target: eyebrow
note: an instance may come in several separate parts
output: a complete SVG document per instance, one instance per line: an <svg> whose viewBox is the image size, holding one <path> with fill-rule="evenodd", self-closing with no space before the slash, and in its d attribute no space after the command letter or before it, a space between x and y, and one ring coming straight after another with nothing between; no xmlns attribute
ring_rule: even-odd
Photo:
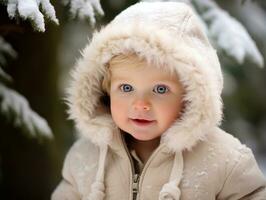
<svg viewBox="0 0 266 200"><path fill-rule="evenodd" d="M114 77L116 78L112 78L109 80L114 81L127 81L129 80L121 77Z"/></svg>
<svg viewBox="0 0 266 200"><path fill-rule="evenodd" d="M177 83L181 84L180 83L177 79L177 81L166 79L162 79L158 80L155 80L153 81L158 83L158 84L162 83L163 84L179 84ZM111 78L111 81L114 82L130 82L130 79L126 79L121 77L117 77L115 78Z"/></svg>

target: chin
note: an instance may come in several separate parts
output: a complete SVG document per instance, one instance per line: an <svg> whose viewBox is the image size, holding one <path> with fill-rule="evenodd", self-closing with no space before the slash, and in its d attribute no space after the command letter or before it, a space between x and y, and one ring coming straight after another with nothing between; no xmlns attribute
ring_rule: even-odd
<svg viewBox="0 0 266 200"><path fill-rule="evenodd" d="M158 137L147 137L147 135L143 135L146 133L141 134L143 133L139 134L132 134L130 135L136 139L136 140L143 141L149 141L154 139Z"/></svg>

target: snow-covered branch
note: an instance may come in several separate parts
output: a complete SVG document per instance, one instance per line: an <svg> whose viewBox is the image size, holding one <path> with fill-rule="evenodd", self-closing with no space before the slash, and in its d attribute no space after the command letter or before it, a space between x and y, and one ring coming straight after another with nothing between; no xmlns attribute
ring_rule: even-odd
<svg viewBox="0 0 266 200"><path fill-rule="evenodd" d="M53 6L50 2L50 0L0 0L3 3L7 5L7 11L10 18L20 17L26 20L30 20L32 23L34 28L39 31L44 32L45 30L45 23L44 16L53 22L58 25L59 23L58 19L56 18L56 14L55 10ZM62 3L70 9L69 11L72 18L77 18L81 20L88 20L94 28L96 21L96 16L103 16L104 12L102 8L99 0L62 0Z"/></svg>
<svg viewBox="0 0 266 200"><path fill-rule="evenodd" d="M14 18L18 15L25 20L28 19L33 23L34 27L35 28L39 31L44 32L45 30L44 15L50 20L57 24L59 24L58 20L56 17L54 8L51 4L49 0L8 0L7 3L7 11L10 18Z"/></svg>
<svg viewBox="0 0 266 200"><path fill-rule="evenodd" d="M140 0L143 2L170 2L168 1L181 2L190 3L190 0Z"/></svg>
<svg viewBox="0 0 266 200"><path fill-rule="evenodd" d="M0 82L4 82L8 83L12 82L12 80L11 76L8 75L1 67L0 65Z"/></svg>
<svg viewBox="0 0 266 200"><path fill-rule="evenodd" d="M22 96L15 91L9 88L8 88L0 83L0 114L4 115L4 116L12 122L14 126L21 128L24 132L30 136L39 138L42 137L51 138L53 137L52 132L50 128L45 119L44 119L31 109L27 100Z"/></svg>
<svg viewBox="0 0 266 200"><path fill-rule="evenodd" d="M38 137L42 136L45 137L52 138L52 132L45 119L44 119L31 109L26 99L15 91L6 87L3 83L10 83L12 80L11 76L10 76L3 70L1 66L6 65L6 60L5 56L8 56L14 58L18 55L17 54L10 44L9 44L0 36L0 114L4 115L13 125L22 129L27 134L34 137Z"/></svg>
<svg viewBox="0 0 266 200"><path fill-rule="evenodd" d="M0 82L10 83L12 80L11 76L8 75L2 68L2 66L5 66L7 62L6 57L7 56L12 57L10 58L15 58L17 57L17 53L16 52L9 43L7 43L0 35Z"/></svg>
<svg viewBox="0 0 266 200"><path fill-rule="evenodd" d="M227 12L220 8L214 1L210 0L192 0L193 4L204 21L208 27L209 35L213 42L219 50L223 52L228 56L234 59L239 64L243 64L246 59L263 68L264 63L263 58L257 47L255 43L248 33L244 26L234 18L230 16Z"/></svg>
<svg viewBox="0 0 266 200"><path fill-rule="evenodd" d="M96 15L103 16L104 14L104 12L101 6L100 1L101 0L63 0L64 5L68 5L70 8L70 13L72 18L77 18L81 20L89 20L89 21L92 26L95 26L96 21L95 18Z"/></svg>
<svg viewBox="0 0 266 200"><path fill-rule="evenodd" d="M16 58L17 57L17 53L16 52L9 43L6 42L3 37L0 36L0 66L2 66L6 65L6 60L5 56L8 56L12 58Z"/></svg>

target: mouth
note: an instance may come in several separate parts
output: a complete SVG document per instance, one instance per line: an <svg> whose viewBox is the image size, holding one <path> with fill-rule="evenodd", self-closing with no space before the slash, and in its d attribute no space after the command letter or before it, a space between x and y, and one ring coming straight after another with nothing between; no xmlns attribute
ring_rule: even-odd
<svg viewBox="0 0 266 200"><path fill-rule="evenodd" d="M131 122L134 122L132 123L138 126L147 126L152 124L156 121L155 120L141 119L130 119Z"/></svg>

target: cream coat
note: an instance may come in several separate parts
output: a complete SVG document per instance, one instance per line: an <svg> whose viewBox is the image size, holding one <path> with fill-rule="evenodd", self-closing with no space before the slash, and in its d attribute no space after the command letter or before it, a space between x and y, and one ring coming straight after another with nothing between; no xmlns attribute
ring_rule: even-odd
<svg viewBox="0 0 266 200"><path fill-rule="evenodd" d="M184 151L182 155L184 164L184 168L182 170L182 158L177 162L181 165L176 166L176 171L181 176L180 170L183 173L179 187L181 191L181 200L234 200L238 199L245 200L266 200L265 185L265 181L250 150L246 147L240 144L238 140L218 129L208 136L205 142L201 142L194 147L192 151ZM99 148L87 140L81 139L72 147L66 158L63 171L64 180L60 184L54 193L52 199L55 200L86 200L91 191L91 184L94 182L98 167L99 152ZM115 134L114 143L110 146L107 158L105 177L105 199L110 200L132 200L132 189L133 179L132 170L129 158L122 141L120 134ZM169 152L165 145L161 145L153 154L145 165L139 181L139 194L138 199L145 200L153 200L158 199L159 192L164 184L168 182L173 163L174 154Z"/></svg>
<svg viewBox="0 0 266 200"><path fill-rule="evenodd" d="M148 3L143 2L131 6L120 14L108 25L93 36L92 40L84 50L81 58L78 62L73 73L73 80L68 93L69 113L71 118L75 120L77 128L82 136L73 146L66 157L63 170L63 179L56 189L52 196L52 200L104 200L133 200L133 188L137 193L137 200L227 200L248 199L261 200L266 199L266 185L264 177L258 167L251 151L232 136L224 132L218 128L222 117L222 105L220 97L223 85L222 75L218 58L215 51L210 45L199 20L190 7L183 3L165 2ZM160 145L151 156L145 165L140 177L136 181L132 162L123 139L108 110L102 100L104 94L101 88L101 83L110 59L117 54L133 52L155 66L162 68L167 66L177 73L186 92L184 99L187 103L182 117L174 122L172 126L162 135Z"/></svg>

